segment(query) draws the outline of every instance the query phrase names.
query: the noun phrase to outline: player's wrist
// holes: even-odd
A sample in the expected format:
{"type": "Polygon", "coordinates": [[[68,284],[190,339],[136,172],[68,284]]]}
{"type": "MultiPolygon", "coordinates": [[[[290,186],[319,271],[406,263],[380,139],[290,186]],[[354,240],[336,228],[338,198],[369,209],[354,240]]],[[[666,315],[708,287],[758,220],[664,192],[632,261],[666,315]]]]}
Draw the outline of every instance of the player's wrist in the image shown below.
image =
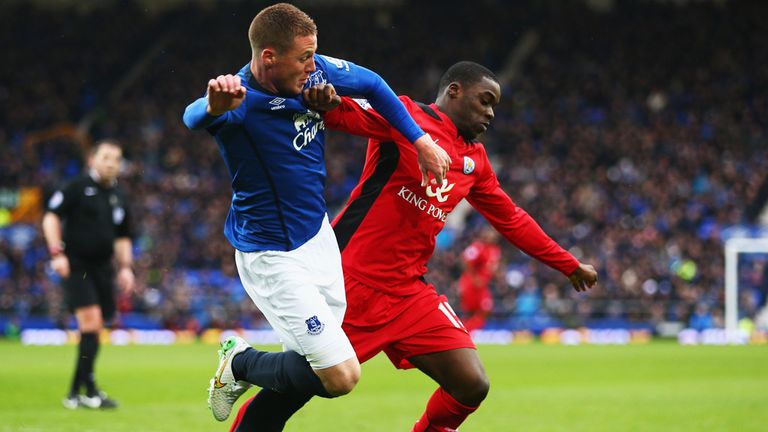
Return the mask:
{"type": "Polygon", "coordinates": [[[218,117],[224,114],[227,111],[220,111],[222,112],[214,111],[211,107],[209,103],[206,108],[206,114],[213,117],[218,117]]]}
{"type": "Polygon", "coordinates": [[[429,145],[431,141],[431,137],[428,133],[424,133],[411,144],[418,149],[423,148],[429,145]]]}
{"type": "Polygon", "coordinates": [[[54,245],[48,246],[48,251],[52,259],[64,255],[64,248],[63,244],[59,244],[61,245],[54,245]]]}

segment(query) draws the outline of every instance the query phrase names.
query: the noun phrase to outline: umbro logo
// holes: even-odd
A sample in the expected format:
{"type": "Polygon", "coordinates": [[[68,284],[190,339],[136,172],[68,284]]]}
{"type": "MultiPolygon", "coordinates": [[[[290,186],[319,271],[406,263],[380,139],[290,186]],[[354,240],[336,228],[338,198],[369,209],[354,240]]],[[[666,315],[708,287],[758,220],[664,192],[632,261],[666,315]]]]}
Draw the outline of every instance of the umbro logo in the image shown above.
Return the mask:
{"type": "Polygon", "coordinates": [[[277,110],[285,108],[285,106],[283,103],[287,100],[281,97],[277,97],[275,98],[269,102],[269,104],[274,106],[270,109],[273,110],[277,110]]]}
{"type": "Polygon", "coordinates": [[[85,188],[84,191],[85,196],[94,196],[98,193],[97,192],[96,188],[88,186],[88,187],[85,188]]]}

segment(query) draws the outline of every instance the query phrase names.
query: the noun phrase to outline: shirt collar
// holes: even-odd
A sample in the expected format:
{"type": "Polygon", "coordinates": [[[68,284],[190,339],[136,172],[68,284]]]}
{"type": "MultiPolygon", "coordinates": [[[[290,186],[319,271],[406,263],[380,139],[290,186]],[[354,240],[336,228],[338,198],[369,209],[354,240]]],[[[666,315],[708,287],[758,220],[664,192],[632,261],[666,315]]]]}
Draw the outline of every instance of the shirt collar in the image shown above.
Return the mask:
{"type": "MultiPolygon", "coordinates": [[[[93,181],[99,185],[103,185],[101,182],[101,178],[97,171],[94,169],[89,169],[89,176],[93,181]]],[[[117,179],[113,179],[108,186],[107,184],[106,187],[114,187],[117,183],[117,179]]]]}

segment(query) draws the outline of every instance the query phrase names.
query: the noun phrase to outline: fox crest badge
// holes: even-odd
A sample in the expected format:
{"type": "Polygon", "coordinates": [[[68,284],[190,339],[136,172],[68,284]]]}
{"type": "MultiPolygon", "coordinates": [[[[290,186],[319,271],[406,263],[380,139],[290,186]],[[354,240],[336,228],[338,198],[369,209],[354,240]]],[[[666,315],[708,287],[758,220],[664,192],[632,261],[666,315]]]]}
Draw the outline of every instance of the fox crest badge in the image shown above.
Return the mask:
{"type": "Polygon", "coordinates": [[[466,175],[470,174],[474,171],[475,167],[475,161],[466,155],[464,158],[463,173],[466,175]]]}

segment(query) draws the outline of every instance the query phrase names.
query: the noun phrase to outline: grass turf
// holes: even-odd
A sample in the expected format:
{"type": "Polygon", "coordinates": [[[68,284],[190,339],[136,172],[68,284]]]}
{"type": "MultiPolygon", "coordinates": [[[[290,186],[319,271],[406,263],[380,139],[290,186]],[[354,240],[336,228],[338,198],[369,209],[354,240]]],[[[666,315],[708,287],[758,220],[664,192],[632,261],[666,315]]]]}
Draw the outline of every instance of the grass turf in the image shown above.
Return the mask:
{"type": "MultiPolygon", "coordinates": [[[[713,346],[680,346],[675,343],[657,341],[645,346],[550,346],[546,345],[480,346],[480,352],[491,380],[491,392],[484,405],[462,425],[461,431],[566,431],[570,432],[623,431],[765,431],[768,423],[768,346],[717,347],[713,346]]],[[[216,365],[215,346],[201,344],[166,346],[103,346],[97,366],[97,381],[123,405],[116,411],[65,410],[61,405],[74,366],[75,346],[31,347],[12,342],[0,342],[0,431],[226,431],[230,422],[216,423],[205,406],[207,382],[216,365]]],[[[436,385],[417,371],[396,371],[382,355],[364,365],[362,381],[351,395],[335,400],[313,400],[287,425],[287,432],[361,431],[376,432],[409,431],[436,385]]]]}

